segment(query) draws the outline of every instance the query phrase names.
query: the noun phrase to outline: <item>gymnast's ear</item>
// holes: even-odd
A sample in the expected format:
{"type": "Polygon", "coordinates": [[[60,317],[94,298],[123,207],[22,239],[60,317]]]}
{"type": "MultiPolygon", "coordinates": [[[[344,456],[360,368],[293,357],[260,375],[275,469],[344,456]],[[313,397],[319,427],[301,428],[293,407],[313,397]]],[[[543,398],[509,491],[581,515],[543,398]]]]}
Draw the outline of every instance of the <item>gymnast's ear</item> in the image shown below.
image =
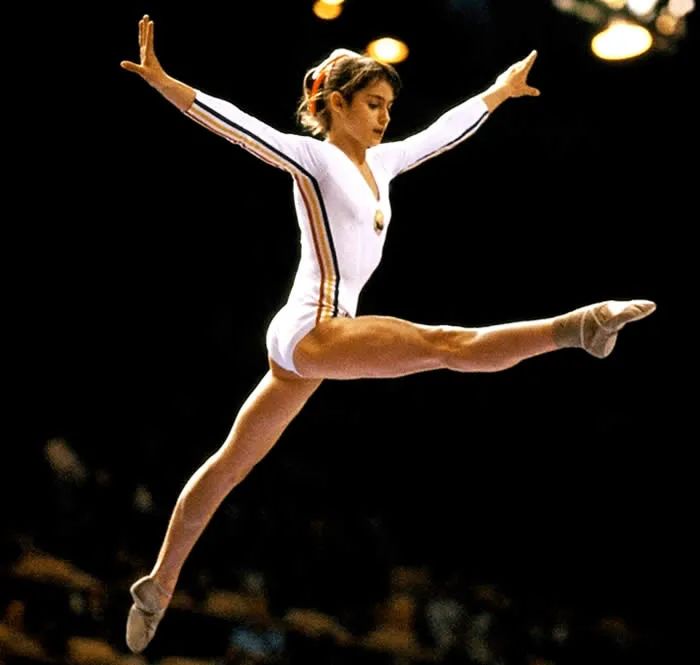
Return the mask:
{"type": "Polygon", "coordinates": [[[327,101],[327,106],[331,112],[341,112],[347,106],[347,102],[343,96],[339,91],[335,90],[329,94],[327,101]]]}

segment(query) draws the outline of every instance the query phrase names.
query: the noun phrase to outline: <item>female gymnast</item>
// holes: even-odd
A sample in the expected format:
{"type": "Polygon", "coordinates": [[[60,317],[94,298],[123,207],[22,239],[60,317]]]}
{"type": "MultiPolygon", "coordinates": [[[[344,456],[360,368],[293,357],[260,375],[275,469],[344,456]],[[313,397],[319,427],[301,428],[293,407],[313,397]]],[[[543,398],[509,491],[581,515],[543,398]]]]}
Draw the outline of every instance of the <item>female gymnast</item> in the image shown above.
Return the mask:
{"type": "Polygon", "coordinates": [[[301,258],[288,300],[271,321],[266,336],[269,370],[242,406],[223,445],[191,476],[177,499],[154,569],[131,586],[132,603],[127,620],[126,641],[132,652],[142,652],[153,637],[167,607],[186,558],[224,498],[270,450],[324,379],[388,378],[444,368],[461,372],[495,372],[514,366],[522,360],[564,348],[581,348],[599,359],[610,355],[621,327],[652,313],[656,304],[646,300],[600,302],[549,318],[475,328],[425,325],[386,316],[355,316],[359,293],[379,263],[391,219],[389,184],[394,177],[461,143],[477,131],[495,109],[510,98],[540,95],[526,80],[538,53],[534,51],[499,75],[491,87],[442,114],[431,126],[403,140],[381,143],[401,81],[393,67],[352,51],[338,48],[305,75],[297,118],[311,136],[281,133],[231,104],[199,91],[165,74],[154,52],[154,22],[146,15],[139,22],[140,63],[122,61],[121,67],[140,76],[187,116],[270,164],[288,172],[292,176],[295,207],[301,238],[301,258]]]}

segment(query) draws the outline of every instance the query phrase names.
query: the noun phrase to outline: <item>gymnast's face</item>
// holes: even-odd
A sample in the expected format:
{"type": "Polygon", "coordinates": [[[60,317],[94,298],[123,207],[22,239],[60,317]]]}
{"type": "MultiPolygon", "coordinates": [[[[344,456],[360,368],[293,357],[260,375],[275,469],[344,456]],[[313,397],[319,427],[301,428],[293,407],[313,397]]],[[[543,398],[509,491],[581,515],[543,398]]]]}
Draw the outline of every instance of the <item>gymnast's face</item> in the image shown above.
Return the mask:
{"type": "Polygon", "coordinates": [[[390,119],[390,113],[394,100],[394,94],[392,86],[385,79],[378,79],[357,91],[350,102],[344,99],[340,94],[334,99],[333,128],[347,135],[363,147],[368,148],[380,143],[390,119]]]}

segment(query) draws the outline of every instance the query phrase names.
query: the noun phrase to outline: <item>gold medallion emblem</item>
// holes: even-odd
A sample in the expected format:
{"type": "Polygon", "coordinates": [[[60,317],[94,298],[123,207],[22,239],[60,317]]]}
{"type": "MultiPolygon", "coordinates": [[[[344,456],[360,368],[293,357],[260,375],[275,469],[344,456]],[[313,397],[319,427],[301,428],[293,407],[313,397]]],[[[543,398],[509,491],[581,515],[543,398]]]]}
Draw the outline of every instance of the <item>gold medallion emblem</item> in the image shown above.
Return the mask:
{"type": "Polygon", "coordinates": [[[382,231],[384,227],[384,217],[383,212],[379,209],[377,209],[374,216],[374,228],[375,232],[379,235],[382,231]]]}

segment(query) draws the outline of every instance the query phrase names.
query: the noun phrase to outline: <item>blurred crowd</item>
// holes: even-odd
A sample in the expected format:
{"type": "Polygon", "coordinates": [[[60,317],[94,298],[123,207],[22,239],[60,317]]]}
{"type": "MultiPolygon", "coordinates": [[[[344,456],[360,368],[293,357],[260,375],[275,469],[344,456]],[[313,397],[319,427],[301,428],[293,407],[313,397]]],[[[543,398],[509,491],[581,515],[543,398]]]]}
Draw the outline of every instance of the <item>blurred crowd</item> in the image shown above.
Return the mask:
{"type": "Polygon", "coordinates": [[[664,647],[622,615],[603,616],[563,601],[548,589],[524,588],[462,565],[407,560],[399,546],[392,542],[381,515],[316,509],[289,500],[275,506],[259,505],[244,493],[227,501],[185,568],[175,595],[156,636],[143,655],[129,654],[124,641],[125,620],[130,603],[129,584],[150,570],[171,506],[153,499],[160,495],[136,477],[127,482],[109,469],[89,466],[65,438],[47,440],[24,495],[5,502],[0,558],[0,665],[262,665],[328,665],[358,663],[395,665],[431,663],[475,665],[613,665],[657,663],[664,647]]]}

